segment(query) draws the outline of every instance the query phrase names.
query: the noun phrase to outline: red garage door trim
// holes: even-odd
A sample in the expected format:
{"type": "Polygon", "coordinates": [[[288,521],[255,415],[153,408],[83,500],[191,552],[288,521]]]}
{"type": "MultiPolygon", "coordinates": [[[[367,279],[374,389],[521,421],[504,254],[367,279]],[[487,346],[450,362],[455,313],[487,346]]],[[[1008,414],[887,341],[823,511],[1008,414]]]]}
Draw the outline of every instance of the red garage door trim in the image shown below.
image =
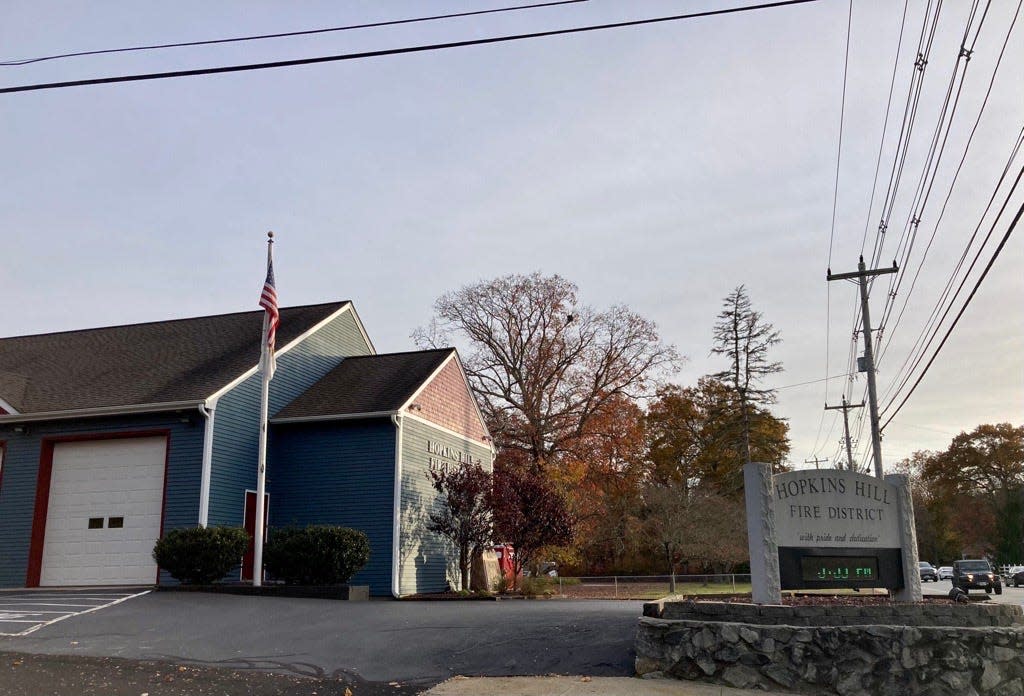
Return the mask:
{"type": "MultiPolygon", "coordinates": [[[[37,486],[26,580],[26,587],[39,587],[40,584],[53,463],[54,445],[59,443],[138,438],[161,436],[166,437],[163,490],[161,508],[160,536],[163,536],[166,511],[167,473],[169,461],[171,431],[167,429],[152,429],[148,430],[83,434],[45,438],[41,440],[41,450],[37,481],[37,486]]],[[[159,570],[154,582],[159,580],[159,570]]]]}

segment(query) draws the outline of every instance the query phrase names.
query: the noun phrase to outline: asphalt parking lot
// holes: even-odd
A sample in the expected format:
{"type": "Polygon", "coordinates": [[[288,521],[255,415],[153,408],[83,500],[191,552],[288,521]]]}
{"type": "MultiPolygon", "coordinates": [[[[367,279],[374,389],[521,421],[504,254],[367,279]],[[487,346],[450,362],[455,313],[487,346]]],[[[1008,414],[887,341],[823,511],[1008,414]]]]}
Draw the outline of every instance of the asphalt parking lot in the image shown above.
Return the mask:
{"type": "Polygon", "coordinates": [[[26,590],[0,591],[0,636],[11,637],[25,636],[45,627],[73,617],[97,611],[146,594],[148,589],[112,589],[58,590],[26,590]]]}
{"type": "MultiPolygon", "coordinates": [[[[987,596],[989,601],[1002,604],[1024,604],[1024,588],[1014,588],[1004,584],[1002,594],[998,595],[994,593],[988,595],[982,590],[971,590],[969,594],[974,599],[980,599],[987,596]]],[[[926,596],[947,596],[952,586],[950,580],[942,580],[937,582],[922,583],[922,593],[926,596]]]]}
{"type": "Polygon", "coordinates": [[[0,650],[47,655],[75,655],[151,660],[243,670],[263,670],[299,676],[343,678],[353,684],[386,684],[392,682],[430,686],[455,675],[485,676],[571,674],[598,676],[627,676],[633,673],[633,638],[643,603],[631,601],[391,601],[348,602],[159,591],[141,596],[20,635],[0,637],[0,650]]]}

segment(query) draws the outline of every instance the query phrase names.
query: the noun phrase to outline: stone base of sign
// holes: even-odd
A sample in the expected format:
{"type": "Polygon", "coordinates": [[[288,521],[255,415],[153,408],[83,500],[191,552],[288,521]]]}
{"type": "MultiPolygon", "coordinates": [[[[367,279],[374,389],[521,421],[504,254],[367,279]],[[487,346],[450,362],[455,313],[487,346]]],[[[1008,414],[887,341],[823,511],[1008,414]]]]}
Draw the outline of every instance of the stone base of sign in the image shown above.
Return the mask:
{"type": "Polygon", "coordinates": [[[763,606],[747,604],[684,602],[647,604],[636,637],[636,671],[639,676],[670,677],[751,689],[778,690],[811,694],[926,694],[930,696],[1024,694],[1024,613],[1015,605],[896,604],[889,606],[763,606]]]}

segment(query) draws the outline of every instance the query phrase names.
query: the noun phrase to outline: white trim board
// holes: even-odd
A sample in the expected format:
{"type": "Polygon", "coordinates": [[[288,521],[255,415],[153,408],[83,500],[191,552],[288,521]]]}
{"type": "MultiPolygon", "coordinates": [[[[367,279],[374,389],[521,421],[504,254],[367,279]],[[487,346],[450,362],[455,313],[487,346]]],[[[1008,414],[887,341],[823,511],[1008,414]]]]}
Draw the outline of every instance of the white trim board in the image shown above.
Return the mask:
{"type": "Polygon", "coordinates": [[[456,350],[451,347],[449,354],[439,365],[420,385],[406,401],[399,407],[398,411],[406,411],[411,405],[443,370],[456,355],[456,350]]]}
{"type": "MultiPolygon", "coordinates": [[[[453,358],[456,362],[466,389],[477,414],[481,426],[487,438],[493,439],[478,403],[475,394],[461,361],[457,349],[451,347],[451,353],[400,408],[402,412],[407,412],[410,406],[433,381],[453,358]]],[[[475,441],[473,438],[466,438],[475,441]]]]}
{"type": "Polygon", "coordinates": [[[493,448],[489,442],[478,440],[453,430],[410,412],[402,413],[403,416],[420,423],[436,429],[454,437],[467,441],[487,449],[491,451],[493,457],[493,448]]]}
{"type": "Polygon", "coordinates": [[[77,418],[111,415],[127,415],[139,413],[154,413],[176,411],[187,411],[196,409],[203,401],[179,401],[173,402],[111,406],[61,411],[39,412],[23,414],[0,416],[0,424],[72,419],[77,418]]]}
{"type": "MultiPolygon", "coordinates": [[[[284,355],[308,337],[319,330],[332,321],[346,312],[352,311],[355,318],[353,305],[351,301],[346,301],[341,307],[285,345],[275,351],[276,356],[284,355]]],[[[226,385],[217,390],[206,399],[207,402],[216,400],[259,371],[259,362],[244,372],[226,385]]],[[[357,317],[356,324],[366,336],[357,317]]]]}

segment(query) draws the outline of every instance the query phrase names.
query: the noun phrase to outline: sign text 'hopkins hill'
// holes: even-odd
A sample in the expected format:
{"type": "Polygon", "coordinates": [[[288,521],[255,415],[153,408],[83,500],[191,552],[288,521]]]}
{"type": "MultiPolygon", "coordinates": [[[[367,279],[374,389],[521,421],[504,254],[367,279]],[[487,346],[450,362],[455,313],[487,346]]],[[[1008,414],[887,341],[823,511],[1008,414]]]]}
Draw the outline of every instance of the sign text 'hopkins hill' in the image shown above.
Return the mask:
{"type": "Polygon", "coordinates": [[[428,459],[428,466],[431,471],[440,472],[446,472],[453,469],[471,464],[481,465],[482,461],[479,457],[473,457],[467,452],[436,441],[426,440],[427,451],[431,455],[428,459]]]}
{"type": "Polygon", "coordinates": [[[773,505],[780,546],[855,547],[873,546],[890,548],[898,546],[898,498],[893,485],[872,477],[841,470],[803,470],[776,475],[773,479],[773,505]]]}

